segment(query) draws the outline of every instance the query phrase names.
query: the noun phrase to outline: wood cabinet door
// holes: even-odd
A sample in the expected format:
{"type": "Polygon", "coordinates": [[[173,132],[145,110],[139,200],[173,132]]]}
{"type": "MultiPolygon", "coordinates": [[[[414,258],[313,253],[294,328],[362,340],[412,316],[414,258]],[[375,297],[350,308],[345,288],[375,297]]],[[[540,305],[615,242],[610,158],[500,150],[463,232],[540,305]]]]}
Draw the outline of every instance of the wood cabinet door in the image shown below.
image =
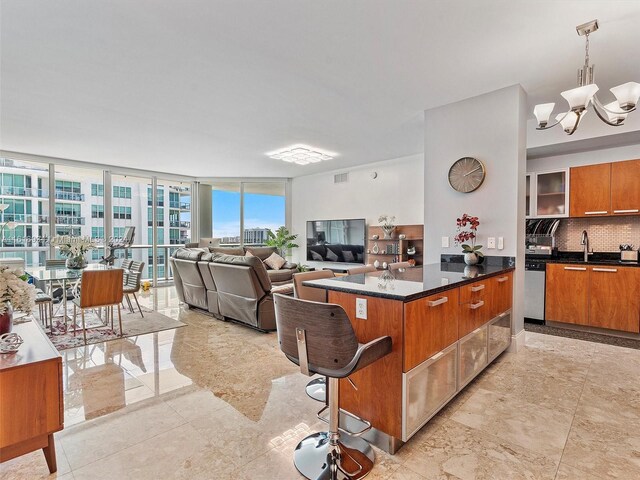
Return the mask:
{"type": "Polygon", "coordinates": [[[611,207],[614,215],[621,215],[638,214],[640,211],[640,159],[611,163],[611,207]]]}
{"type": "Polygon", "coordinates": [[[633,267],[592,266],[590,270],[589,325],[598,327],[636,333],[640,333],[640,269],[633,267]]]}
{"type": "Polygon", "coordinates": [[[567,264],[547,264],[546,269],[545,312],[545,320],[583,325],[589,325],[588,297],[589,293],[589,272],[586,266],[567,264]]]}
{"type": "Polygon", "coordinates": [[[407,372],[435,354],[441,351],[458,340],[458,329],[459,289],[454,289],[404,304],[404,372],[407,372]]]}
{"type": "Polygon", "coordinates": [[[492,297],[490,304],[491,308],[491,318],[495,317],[501,313],[505,312],[512,307],[513,290],[513,273],[511,272],[505,274],[493,277],[490,280],[490,290],[492,297]]]}
{"type": "Polygon", "coordinates": [[[570,170],[570,217],[583,217],[611,215],[611,163],[578,167],[572,167],[570,170]]]}

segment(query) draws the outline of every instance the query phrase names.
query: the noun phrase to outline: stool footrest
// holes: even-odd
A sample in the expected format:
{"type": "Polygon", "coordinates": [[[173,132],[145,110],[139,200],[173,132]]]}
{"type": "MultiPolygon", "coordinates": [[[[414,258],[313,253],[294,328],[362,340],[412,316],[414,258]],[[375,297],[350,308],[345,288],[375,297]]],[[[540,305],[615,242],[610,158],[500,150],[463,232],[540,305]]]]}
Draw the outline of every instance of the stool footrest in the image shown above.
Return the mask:
{"type": "MultiPolygon", "coordinates": [[[[372,424],[368,421],[361,418],[345,410],[340,409],[340,413],[352,418],[357,421],[365,425],[365,428],[359,431],[355,432],[339,427],[338,428],[339,431],[346,434],[357,437],[362,435],[372,429],[372,424]]],[[[325,405],[317,414],[317,418],[322,421],[328,424],[329,420],[323,416],[325,412],[329,409],[329,405],[325,405]]]]}

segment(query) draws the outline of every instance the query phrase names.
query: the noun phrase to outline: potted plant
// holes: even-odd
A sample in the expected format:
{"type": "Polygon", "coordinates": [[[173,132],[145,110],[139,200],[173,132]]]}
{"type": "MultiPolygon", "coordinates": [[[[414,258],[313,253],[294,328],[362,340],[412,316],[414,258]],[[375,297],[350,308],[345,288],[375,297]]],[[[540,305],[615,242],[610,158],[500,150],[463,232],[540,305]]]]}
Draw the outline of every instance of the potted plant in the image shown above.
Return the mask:
{"type": "Polygon", "coordinates": [[[13,313],[14,309],[25,313],[30,314],[35,304],[35,287],[27,282],[28,276],[17,270],[7,265],[0,265],[0,335],[11,331],[13,322],[13,313]]]}
{"type": "Polygon", "coordinates": [[[277,229],[275,233],[271,230],[267,228],[267,239],[265,242],[267,246],[275,247],[283,258],[286,256],[291,248],[298,248],[297,244],[293,243],[299,235],[291,234],[285,226],[282,226],[277,229]]]}
{"type": "Polygon", "coordinates": [[[392,239],[394,230],[396,229],[395,220],[396,220],[395,216],[385,215],[380,215],[378,220],[384,233],[384,239],[392,239]]]}
{"type": "Polygon", "coordinates": [[[458,234],[454,238],[455,245],[461,245],[464,255],[464,260],[467,265],[474,265],[478,263],[483,254],[480,250],[483,245],[476,245],[477,229],[480,223],[478,217],[469,216],[466,213],[456,220],[458,234]],[[468,225],[470,230],[464,230],[468,225]]]}
{"type": "Polygon", "coordinates": [[[95,247],[90,237],[73,237],[66,235],[64,236],[57,236],[53,238],[51,242],[53,246],[58,246],[62,256],[66,257],[66,267],[69,269],[81,269],[86,267],[86,263],[85,254],[89,251],[95,248],[95,247]]]}

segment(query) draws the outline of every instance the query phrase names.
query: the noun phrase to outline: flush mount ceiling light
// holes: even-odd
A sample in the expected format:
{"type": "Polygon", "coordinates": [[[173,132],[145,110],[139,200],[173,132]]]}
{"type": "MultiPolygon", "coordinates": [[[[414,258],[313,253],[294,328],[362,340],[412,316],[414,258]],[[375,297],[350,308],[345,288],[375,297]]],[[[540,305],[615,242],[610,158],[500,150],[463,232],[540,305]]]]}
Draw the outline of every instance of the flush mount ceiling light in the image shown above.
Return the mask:
{"type": "Polygon", "coordinates": [[[294,163],[300,165],[305,165],[333,159],[336,155],[336,154],[301,144],[296,144],[273,152],[267,153],[267,156],[274,159],[282,160],[289,163],[294,163]]]}
{"type": "Polygon", "coordinates": [[[540,104],[535,106],[534,113],[538,122],[537,130],[545,130],[560,124],[565,132],[570,135],[575,132],[589,106],[592,106],[597,116],[606,124],[612,126],[618,126],[622,125],[628,114],[636,110],[636,105],[640,96],[640,84],[635,82],[629,82],[609,89],[617,100],[605,105],[601,103],[596,94],[599,89],[594,82],[594,65],[589,65],[589,35],[599,29],[598,21],[594,20],[576,27],[578,35],[586,38],[584,66],[578,70],[578,87],[560,93],[566,99],[569,105],[569,111],[555,115],[556,122],[549,125],[549,119],[553,111],[555,103],[540,104]]]}

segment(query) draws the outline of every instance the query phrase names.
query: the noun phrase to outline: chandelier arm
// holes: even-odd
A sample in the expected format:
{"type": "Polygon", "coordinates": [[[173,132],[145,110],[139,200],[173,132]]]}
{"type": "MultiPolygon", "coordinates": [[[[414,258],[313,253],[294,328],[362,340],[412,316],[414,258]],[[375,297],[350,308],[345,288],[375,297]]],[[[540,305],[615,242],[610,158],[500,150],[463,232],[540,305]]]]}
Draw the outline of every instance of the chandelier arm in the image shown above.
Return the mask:
{"type": "MultiPolygon", "coordinates": [[[[574,125],[570,132],[565,132],[569,135],[572,135],[577,129],[578,125],[580,121],[581,116],[583,115],[586,110],[584,110],[580,112],[576,112],[576,120],[574,125]]],[[[568,111],[567,114],[569,113],[568,111]]]]}
{"type": "Polygon", "coordinates": [[[594,104],[595,104],[600,108],[607,112],[614,114],[621,115],[625,115],[629,113],[634,112],[637,108],[637,106],[635,106],[631,109],[627,111],[615,111],[608,108],[601,102],[597,96],[597,94],[594,94],[593,98],[594,104]]]}
{"type": "Polygon", "coordinates": [[[617,127],[623,125],[623,122],[619,123],[613,123],[604,117],[600,112],[595,103],[594,102],[593,108],[598,117],[605,123],[611,126],[617,127]]]}
{"type": "Polygon", "coordinates": [[[546,130],[551,128],[554,127],[562,122],[571,111],[572,110],[569,110],[558,120],[554,123],[550,125],[547,125],[543,127],[538,126],[538,127],[535,128],[538,130],[546,130]]]}

